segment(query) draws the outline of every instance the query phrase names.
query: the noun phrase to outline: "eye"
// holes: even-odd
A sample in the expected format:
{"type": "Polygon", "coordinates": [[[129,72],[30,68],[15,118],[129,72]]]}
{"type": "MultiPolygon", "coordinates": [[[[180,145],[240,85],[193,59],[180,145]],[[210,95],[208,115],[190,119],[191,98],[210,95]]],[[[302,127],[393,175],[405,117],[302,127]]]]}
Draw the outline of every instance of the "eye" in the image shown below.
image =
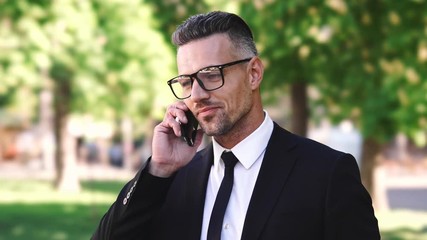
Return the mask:
{"type": "Polygon", "coordinates": [[[209,81],[209,82],[221,80],[221,72],[219,68],[215,67],[209,67],[198,72],[197,77],[202,80],[205,81],[209,81]]]}
{"type": "Polygon", "coordinates": [[[191,88],[192,82],[190,77],[184,76],[180,76],[175,79],[174,83],[179,83],[182,88],[184,89],[191,88]]]}
{"type": "Polygon", "coordinates": [[[185,81],[181,82],[181,84],[182,88],[187,89],[187,88],[191,88],[191,80],[187,79],[185,81]]]}

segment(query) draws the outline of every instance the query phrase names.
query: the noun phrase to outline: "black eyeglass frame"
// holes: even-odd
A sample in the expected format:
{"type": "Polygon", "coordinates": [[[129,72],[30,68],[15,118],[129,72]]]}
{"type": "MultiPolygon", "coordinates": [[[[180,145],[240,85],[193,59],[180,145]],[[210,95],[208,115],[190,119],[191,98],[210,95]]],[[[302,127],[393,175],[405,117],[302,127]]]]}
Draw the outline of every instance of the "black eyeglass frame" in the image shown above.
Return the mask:
{"type": "Polygon", "coordinates": [[[174,91],[172,85],[174,80],[181,77],[189,77],[191,81],[191,88],[192,88],[194,80],[195,79],[203,90],[208,91],[212,91],[216,90],[220,88],[224,85],[224,76],[223,69],[227,67],[250,61],[253,57],[249,57],[251,58],[247,58],[227,63],[219,65],[214,65],[205,67],[200,69],[194,73],[192,74],[186,74],[177,76],[167,81],[167,83],[175,97],[180,100],[183,100],[188,98],[191,97],[191,91],[188,97],[178,97],[176,93],[174,91]],[[197,76],[198,73],[209,68],[219,68],[222,80],[222,81],[221,85],[215,88],[211,89],[206,89],[206,88],[203,83],[197,76]]]}

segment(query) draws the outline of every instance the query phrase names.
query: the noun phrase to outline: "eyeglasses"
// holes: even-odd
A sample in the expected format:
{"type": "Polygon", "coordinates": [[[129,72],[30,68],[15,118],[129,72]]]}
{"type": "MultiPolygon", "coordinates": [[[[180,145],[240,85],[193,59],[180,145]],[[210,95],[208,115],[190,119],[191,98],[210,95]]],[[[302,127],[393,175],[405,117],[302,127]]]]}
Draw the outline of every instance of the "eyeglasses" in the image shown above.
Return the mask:
{"type": "Polygon", "coordinates": [[[210,66],[204,68],[192,74],[186,75],[181,75],[174,78],[170,79],[167,83],[171,89],[176,98],[182,100],[187,98],[191,96],[191,92],[194,80],[196,80],[202,89],[206,91],[212,91],[221,88],[224,84],[224,74],[223,69],[234,65],[250,61],[252,57],[244,59],[235,61],[220,65],[210,66]]]}

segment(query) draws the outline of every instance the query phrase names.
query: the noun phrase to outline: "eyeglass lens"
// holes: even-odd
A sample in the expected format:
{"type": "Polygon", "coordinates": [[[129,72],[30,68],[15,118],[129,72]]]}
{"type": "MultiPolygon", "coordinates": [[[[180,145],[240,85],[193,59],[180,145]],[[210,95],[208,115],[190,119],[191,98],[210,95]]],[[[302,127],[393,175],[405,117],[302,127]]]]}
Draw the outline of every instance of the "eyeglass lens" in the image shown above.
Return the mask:
{"type": "Polygon", "coordinates": [[[221,70],[219,67],[210,67],[203,69],[192,75],[185,75],[179,76],[175,78],[171,81],[171,86],[175,94],[180,98],[185,98],[191,95],[191,91],[194,79],[195,78],[197,79],[199,84],[204,90],[208,91],[216,89],[222,86],[223,80],[221,70]]]}

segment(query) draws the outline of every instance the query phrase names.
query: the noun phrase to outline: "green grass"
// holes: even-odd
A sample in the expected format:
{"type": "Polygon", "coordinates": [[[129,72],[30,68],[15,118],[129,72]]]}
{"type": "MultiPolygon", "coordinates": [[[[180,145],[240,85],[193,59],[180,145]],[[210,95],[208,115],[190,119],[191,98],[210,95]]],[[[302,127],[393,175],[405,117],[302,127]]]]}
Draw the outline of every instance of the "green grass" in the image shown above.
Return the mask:
{"type": "Polygon", "coordinates": [[[381,231],[382,239],[385,240],[427,240],[427,212],[421,212],[405,210],[394,210],[391,211],[376,213],[381,231]]]}
{"type": "Polygon", "coordinates": [[[35,240],[39,239],[48,240],[69,240],[89,239],[100,220],[100,219],[114,201],[124,182],[115,181],[93,182],[82,182],[82,192],[78,194],[59,193],[54,190],[49,182],[39,181],[32,181],[0,180],[0,240],[8,240],[12,239],[17,240],[30,239],[35,240]]]}
{"type": "MultiPolygon", "coordinates": [[[[117,181],[94,181],[82,183],[82,191],[78,194],[57,193],[49,182],[29,180],[0,180],[0,240],[29,240],[72,240],[89,239],[102,217],[116,197],[125,182],[117,181]]],[[[383,240],[427,240],[427,212],[418,212],[402,210],[382,212],[376,213],[379,223],[383,240]]]]}
{"type": "Polygon", "coordinates": [[[89,239],[98,222],[102,212],[106,209],[107,205],[102,205],[95,208],[91,206],[79,204],[69,204],[65,205],[57,204],[39,204],[35,205],[23,204],[8,204],[0,206],[1,215],[0,224],[1,234],[0,239],[54,239],[58,240],[67,239],[89,239]]]}

